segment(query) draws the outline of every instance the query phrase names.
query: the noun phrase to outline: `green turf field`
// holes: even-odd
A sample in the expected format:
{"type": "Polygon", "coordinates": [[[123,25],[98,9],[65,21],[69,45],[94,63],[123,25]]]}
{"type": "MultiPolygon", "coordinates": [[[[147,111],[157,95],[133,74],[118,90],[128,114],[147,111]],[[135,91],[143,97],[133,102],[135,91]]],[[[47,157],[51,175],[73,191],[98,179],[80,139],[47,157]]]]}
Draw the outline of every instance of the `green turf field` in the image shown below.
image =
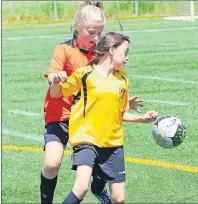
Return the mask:
{"type": "MultiPolygon", "coordinates": [[[[130,37],[132,42],[129,53],[129,62],[126,67],[126,71],[129,75],[129,89],[130,95],[137,95],[144,99],[145,106],[142,110],[142,114],[149,110],[157,110],[159,115],[168,114],[178,115],[185,123],[187,127],[187,134],[186,139],[182,145],[174,149],[169,150],[161,148],[155,144],[151,134],[151,124],[125,124],[125,154],[127,158],[126,165],[126,203],[198,203],[198,125],[198,105],[197,101],[198,95],[198,22],[174,22],[159,20],[141,20],[137,21],[123,21],[124,33],[130,37]]],[[[43,146],[44,121],[43,116],[43,104],[45,93],[48,87],[47,82],[43,75],[47,70],[53,51],[58,43],[68,40],[72,36],[68,25],[56,25],[3,28],[2,38],[2,127],[3,131],[2,138],[2,203],[39,203],[40,171],[42,167],[44,154],[40,151],[43,146]]],[[[54,203],[61,203],[64,198],[71,190],[76,173],[70,170],[71,166],[70,155],[65,154],[54,199],[54,203]]],[[[106,24],[105,31],[119,31],[119,23],[110,21],[106,24]]],[[[98,203],[90,191],[82,203],[98,203]]]]}

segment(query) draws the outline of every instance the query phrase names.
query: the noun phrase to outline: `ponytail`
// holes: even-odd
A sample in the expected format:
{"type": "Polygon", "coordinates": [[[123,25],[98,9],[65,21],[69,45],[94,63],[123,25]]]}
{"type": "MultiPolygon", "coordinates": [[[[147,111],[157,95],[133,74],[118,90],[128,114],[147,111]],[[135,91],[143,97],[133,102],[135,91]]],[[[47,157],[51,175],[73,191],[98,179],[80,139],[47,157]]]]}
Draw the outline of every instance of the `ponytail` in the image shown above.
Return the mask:
{"type": "Polygon", "coordinates": [[[95,0],[90,0],[92,1],[85,1],[82,5],[82,6],[93,5],[101,9],[102,11],[104,7],[102,3],[103,2],[101,2],[97,0],[93,1],[95,0]]]}

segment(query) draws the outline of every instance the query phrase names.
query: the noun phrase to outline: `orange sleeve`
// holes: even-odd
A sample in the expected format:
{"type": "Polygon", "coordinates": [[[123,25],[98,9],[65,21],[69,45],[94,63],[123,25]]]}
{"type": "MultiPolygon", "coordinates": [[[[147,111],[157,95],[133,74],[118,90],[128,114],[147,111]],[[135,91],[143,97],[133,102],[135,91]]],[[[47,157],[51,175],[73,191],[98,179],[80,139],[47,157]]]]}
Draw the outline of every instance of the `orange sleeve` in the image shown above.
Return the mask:
{"type": "Polygon", "coordinates": [[[63,71],[64,65],[67,64],[68,58],[68,52],[67,47],[63,44],[59,44],[56,48],[53,54],[53,56],[50,63],[48,70],[48,71],[49,72],[47,73],[43,75],[47,78],[48,74],[49,73],[51,72],[54,72],[63,71]]]}

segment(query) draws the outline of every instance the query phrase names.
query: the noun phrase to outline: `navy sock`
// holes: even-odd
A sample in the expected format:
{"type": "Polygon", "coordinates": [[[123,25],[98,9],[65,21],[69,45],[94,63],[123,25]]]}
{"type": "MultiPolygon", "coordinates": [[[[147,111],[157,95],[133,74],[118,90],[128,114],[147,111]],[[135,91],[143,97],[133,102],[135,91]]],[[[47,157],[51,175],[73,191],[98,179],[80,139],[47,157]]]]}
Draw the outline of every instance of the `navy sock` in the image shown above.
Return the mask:
{"type": "Polygon", "coordinates": [[[62,204],[78,204],[83,200],[78,199],[76,195],[71,191],[69,195],[65,198],[62,204]]]}
{"type": "Polygon", "coordinates": [[[100,195],[101,193],[104,189],[107,182],[95,176],[94,175],[91,185],[91,190],[93,194],[95,194],[100,195]]]}
{"type": "Polygon", "coordinates": [[[41,204],[52,204],[53,198],[54,193],[57,182],[57,175],[56,177],[52,179],[48,179],[43,176],[41,171],[41,173],[40,178],[41,176],[40,190],[41,204]]]}

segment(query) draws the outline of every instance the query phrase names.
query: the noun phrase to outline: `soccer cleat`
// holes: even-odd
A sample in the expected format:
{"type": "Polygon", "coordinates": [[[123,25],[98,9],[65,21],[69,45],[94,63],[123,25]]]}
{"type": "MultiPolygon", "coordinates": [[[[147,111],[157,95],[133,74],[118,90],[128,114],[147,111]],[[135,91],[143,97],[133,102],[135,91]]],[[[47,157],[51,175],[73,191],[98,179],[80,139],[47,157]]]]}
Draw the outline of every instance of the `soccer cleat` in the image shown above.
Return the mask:
{"type": "Polygon", "coordinates": [[[111,201],[110,196],[106,189],[105,189],[99,194],[93,194],[100,202],[102,204],[111,204],[111,201]]]}

